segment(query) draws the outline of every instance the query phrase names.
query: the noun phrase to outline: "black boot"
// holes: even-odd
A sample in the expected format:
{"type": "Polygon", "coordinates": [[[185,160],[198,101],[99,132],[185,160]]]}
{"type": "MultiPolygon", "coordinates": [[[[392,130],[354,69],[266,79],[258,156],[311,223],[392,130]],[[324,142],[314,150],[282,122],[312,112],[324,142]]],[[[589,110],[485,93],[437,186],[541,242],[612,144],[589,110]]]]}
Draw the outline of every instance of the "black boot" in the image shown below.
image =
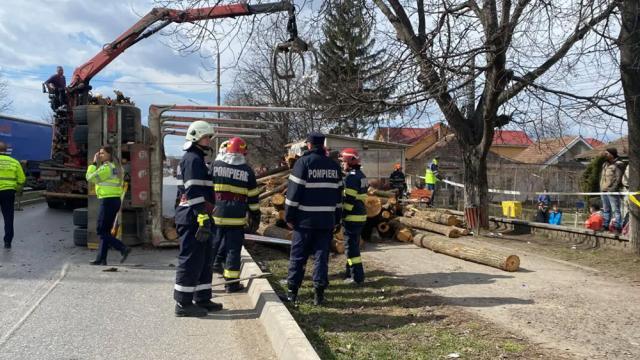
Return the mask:
{"type": "Polygon", "coordinates": [[[244,285],[239,282],[234,282],[236,283],[233,283],[225,285],[225,291],[226,293],[230,293],[239,292],[245,289],[244,285]]]}
{"type": "Polygon", "coordinates": [[[124,263],[128,256],[131,252],[131,248],[127,247],[121,252],[121,258],[120,263],[124,263]]]}
{"type": "Polygon", "coordinates": [[[90,262],[89,264],[92,265],[100,265],[105,266],[107,265],[106,258],[105,260],[101,260],[97,259],[95,260],[90,262]]]}
{"type": "Polygon", "coordinates": [[[175,307],[175,317],[203,317],[207,315],[207,309],[198,306],[191,303],[183,304],[177,303],[175,307]]]}
{"type": "Polygon", "coordinates": [[[296,304],[298,299],[298,290],[296,289],[289,289],[287,292],[286,300],[291,303],[296,304]]]}
{"type": "Polygon", "coordinates": [[[324,289],[320,288],[314,288],[314,305],[318,306],[322,306],[324,302],[324,289]]]}
{"type": "Polygon", "coordinates": [[[344,279],[350,279],[352,276],[351,270],[351,266],[347,263],[345,266],[345,274],[344,279]]]}
{"type": "Polygon", "coordinates": [[[4,242],[4,249],[11,249],[11,243],[9,242],[4,242]]]}
{"type": "Polygon", "coordinates": [[[204,302],[196,302],[195,305],[199,307],[203,308],[210,312],[218,311],[223,309],[223,305],[219,303],[212,302],[211,300],[208,300],[204,302]]]}

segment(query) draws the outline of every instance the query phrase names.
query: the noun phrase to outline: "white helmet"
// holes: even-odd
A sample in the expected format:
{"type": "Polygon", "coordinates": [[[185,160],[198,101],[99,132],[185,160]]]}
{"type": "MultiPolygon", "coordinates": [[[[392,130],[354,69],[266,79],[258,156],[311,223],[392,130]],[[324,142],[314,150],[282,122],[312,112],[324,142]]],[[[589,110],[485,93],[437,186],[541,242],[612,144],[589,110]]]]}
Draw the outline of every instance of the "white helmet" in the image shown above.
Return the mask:
{"type": "Polygon", "coordinates": [[[190,124],[188,128],[186,136],[186,140],[192,142],[197,142],[205,136],[213,136],[213,129],[211,125],[205,121],[199,120],[190,124]]]}
{"type": "Polygon", "coordinates": [[[218,153],[221,154],[225,154],[227,150],[227,146],[229,143],[229,141],[227,140],[223,142],[222,142],[220,146],[219,147],[218,153]]]}

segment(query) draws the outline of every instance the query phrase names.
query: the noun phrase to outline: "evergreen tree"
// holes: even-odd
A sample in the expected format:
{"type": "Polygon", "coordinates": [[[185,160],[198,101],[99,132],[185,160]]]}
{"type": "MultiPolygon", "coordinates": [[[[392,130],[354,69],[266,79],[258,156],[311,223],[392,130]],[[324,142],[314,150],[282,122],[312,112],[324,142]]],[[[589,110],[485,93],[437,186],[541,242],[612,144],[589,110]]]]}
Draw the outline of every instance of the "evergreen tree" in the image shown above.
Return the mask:
{"type": "Polygon", "coordinates": [[[329,0],[327,4],[326,16],[323,28],[325,40],[320,46],[318,58],[318,80],[317,87],[310,99],[322,110],[323,118],[329,121],[331,133],[350,135],[355,137],[365,135],[372,129],[378,127],[381,116],[390,109],[382,102],[394,92],[394,86],[384,78],[388,75],[383,49],[376,50],[372,32],[375,24],[372,15],[365,9],[365,0],[329,0]]]}

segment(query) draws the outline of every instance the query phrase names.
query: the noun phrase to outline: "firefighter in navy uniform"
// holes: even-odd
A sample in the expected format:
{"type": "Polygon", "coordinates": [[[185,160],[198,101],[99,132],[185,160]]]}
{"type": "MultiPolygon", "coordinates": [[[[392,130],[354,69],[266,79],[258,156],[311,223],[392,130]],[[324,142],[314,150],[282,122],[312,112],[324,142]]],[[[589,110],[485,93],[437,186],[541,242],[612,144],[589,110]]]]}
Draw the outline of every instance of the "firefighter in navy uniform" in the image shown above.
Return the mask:
{"type": "MultiPolygon", "coordinates": [[[[213,266],[213,272],[218,274],[223,275],[224,271],[224,265],[226,258],[226,250],[224,242],[217,243],[214,236],[214,248],[217,247],[217,251],[214,255],[213,266]]],[[[228,139],[220,144],[217,155],[215,159],[216,161],[222,159],[226,153],[227,146],[229,142],[228,139]]],[[[211,176],[213,179],[213,164],[211,167],[211,176]]]]}
{"type": "MultiPolygon", "coordinates": [[[[215,228],[214,254],[218,254],[218,249],[221,245],[225,247],[226,253],[226,258],[223,275],[226,281],[237,280],[240,276],[241,258],[240,254],[244,237],[247,211],[250,211],[249,226],[251,232],[256,230],[260,222],[260,215],[258,199],[259,192],[254,171],[246,164],[247,144],[243,139],[236,137],[229,140],[225,153],[215,160],[212,167],[212,177],[214,190],[215,206],[213,217],[215,228]]],[[[224,285],[227,293],[239,291],[244,289],[240,281],[224,285]]]]}
{"type": "Polygon", "coordinates": [[[342,175],[338,164],[332,160],[326,155],[324,147],[324,135],[314,131],[307,138],[307,151],[296,162],[289,177],[286,198],[285,217],[289,227],[293,228],[293,233],[287,282],[288,286],[287,300],[291,302],[297,302],[298,290],[303,280],[306,263],[309,256],[314,254],[314,269],[313,273],[314,291],[314,305],[321,305],[324,300],[324,291],[328,285],[328,267],[329,245],[335,231],[340,225],[342,206],[342,175]]]}
{"type": "Polygon", "coordinates": [[[184,147],[185,153],[179,165],[181,177],[178,181],[178,191],[179,203],[176,209],[175,220],[177,231],[180,237],[180,250],[176,272],[176,280],[174,288],[174,298],[177,303],[175,309],[175,316],[196,317],[206,316],[208,311],[216,311],[222,309],[222,305],[211,301],[212,274],[211,269],[213,258],[213,222],[211,216],[214,201],[213,196],[212,182],[205,163],[205,154],[208,150],[213,132],[212,128],[206,121],[195,121],[188,128],[184,147]]]}
{"type": "Polygon", "coordinates": [[[342,163],[342,167],[346,174],[344,181],[343,204],[343,226],[345,249],[345,253],[347,257],[346,272],[346,277],[345,282],[358,284],[362,284],[365,278],[363,266],[360,254],[359,243],[361,233],[367,218],[364,202],[366,198],[368,186],[367,178],[361,170],[360,158],[357,150],[350,148],[346,148],[340,154],[342,163]]]}

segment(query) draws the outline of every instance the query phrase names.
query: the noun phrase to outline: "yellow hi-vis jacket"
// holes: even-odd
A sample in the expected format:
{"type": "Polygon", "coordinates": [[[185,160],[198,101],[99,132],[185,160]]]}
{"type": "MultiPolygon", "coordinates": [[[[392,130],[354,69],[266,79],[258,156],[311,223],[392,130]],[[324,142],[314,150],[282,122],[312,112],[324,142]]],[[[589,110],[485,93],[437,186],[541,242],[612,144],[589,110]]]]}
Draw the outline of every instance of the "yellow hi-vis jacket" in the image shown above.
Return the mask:
{"type": "Polygon", "coordinates": [[[119,171],[113,163],[109,162],[106,162],[99,167],[94,164],[89,166],[86,173],[86,180],[95,183],[96,188],[96,192],[98,199],[117,197],[122,196],[122,180],[119,171]]]}
{"type": "Polygon", "coordinates": [[[435,184],[439,180],[437,179],[438,173],[438,161],[437,159],[433,159],[431,163],[427,166],[425,176],[425,183],[428,184],[435,184]]]}
{"type": "Polygon", "coordinates": [[[23,186],[25,182],[25,176],[21,164],[15,159],[7,155],[0,154],[0,191],[7,190],[17,190],[23,186]]]}

